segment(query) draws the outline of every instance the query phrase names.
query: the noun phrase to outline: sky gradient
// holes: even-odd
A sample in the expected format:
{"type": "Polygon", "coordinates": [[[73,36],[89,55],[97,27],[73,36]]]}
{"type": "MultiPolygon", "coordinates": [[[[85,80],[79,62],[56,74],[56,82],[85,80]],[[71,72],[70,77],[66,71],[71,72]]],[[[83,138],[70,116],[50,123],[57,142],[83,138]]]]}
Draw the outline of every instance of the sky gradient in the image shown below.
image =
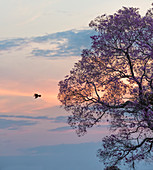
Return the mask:
{"type": "MultiPolygon", "coordinates": [[[[70,128],[67,123],[67,116],[71,114],[60,107],[60,104],[57,98],[58,90],[58,82],[63,79],[69,72],[73,66],[80,58],[82,49],[89,48],[91,42],[89,37],[95,33],[93,30],[88,29],[89,22],[97,16],[105,13],[112,14],[123,6],[132,6],[140,8],[140,11],[143,15],[151,6],[152,0],[100,0],[79,0],[75,1],[71,0],[0,0],[0,92],[0,170],[49,170],[54,169],[61,170],[68,170],[75,169],[83,170],[86,168],[89,170],[99,170],[103,167],[96,157],[96,151],[101,145],[101,139],[110,132],[108,130],[109,125],[105,120],[97,126],[89,130],[85,136],[79,137],[76,135],[75,130],[70,128]],[[37,92],[43,96],[38,99],[33,99],[33,94],[37,92]]],[[[145,170],[151,170],[151,167],[145,165],[148,168],[145,170]]],[[[138,168],[142,170],[143,166],[138,168]]]]}
{"type": "Polygon", "coordinates": [[[72,29],[82,29],[88,27],[89,22],[93,19],[99,15],[106,13],[111,14],[115,12],[123,6],[131,7],[131,6],[140,8],[140,12],[144,14],[147,9],[151,6],[152,0],[106,0],[76,0],[78,1],[70,0],[4,0],[0,0],[0,22],[1,20],[0,27],[0,38],[13,37],[26,37],[37,36],[64,31],[72,29]]]}

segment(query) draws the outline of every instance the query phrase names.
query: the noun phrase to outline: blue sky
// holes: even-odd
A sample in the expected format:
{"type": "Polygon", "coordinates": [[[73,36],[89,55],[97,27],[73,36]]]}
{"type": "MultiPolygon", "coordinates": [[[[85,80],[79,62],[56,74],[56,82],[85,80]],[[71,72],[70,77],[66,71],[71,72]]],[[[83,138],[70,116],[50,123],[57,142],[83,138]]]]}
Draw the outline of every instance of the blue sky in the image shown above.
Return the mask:
{"type": "MultiPolygon", "coordinates": [[[[72,168],[78,170],[92,169],[99,170],[104,168],[96,157],[96,151],[101,145],[101,139],[110,132],[108,130],[109,125],[105,120],[98,126],[90,129],[86,135],[82,137],[77,136],[74,129],[70,128],[67,123],[67,116],[71,114],[60,107],[60,103],[57,99],[58,89],[58,82],[64,78],[73,66],[80,58],[81,50],[90,46],[90,36],[96,33],[92,30],[88,30],[88,23],[97,16],[105,13],[112,14],[123,6],[132,6],[140,8],[140,11],[143,15],[147,9],[151,7],[151,0],[100,0],[79,0],[75,1],[71,0],[0,0],[0,92],[0,170],[52,170],[72,170],[72,168]],[[37,101],[32,97],[36,91],[43,95],[37,101]]],[[[142,168],[147,167],[145,170],[152,170],[143,163],[142,168]]]]}

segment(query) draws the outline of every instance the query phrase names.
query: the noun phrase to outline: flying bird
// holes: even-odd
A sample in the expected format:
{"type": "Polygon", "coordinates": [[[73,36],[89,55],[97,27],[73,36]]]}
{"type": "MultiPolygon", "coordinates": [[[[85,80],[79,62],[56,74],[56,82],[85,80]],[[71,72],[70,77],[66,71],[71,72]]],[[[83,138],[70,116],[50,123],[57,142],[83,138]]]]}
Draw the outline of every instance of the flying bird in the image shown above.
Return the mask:
{"type": "Polygon", "coordinates": [[[41,97],[41,95],[36,93],[35,92],[34,97],[35,99],[39,97],[41,97]]]}

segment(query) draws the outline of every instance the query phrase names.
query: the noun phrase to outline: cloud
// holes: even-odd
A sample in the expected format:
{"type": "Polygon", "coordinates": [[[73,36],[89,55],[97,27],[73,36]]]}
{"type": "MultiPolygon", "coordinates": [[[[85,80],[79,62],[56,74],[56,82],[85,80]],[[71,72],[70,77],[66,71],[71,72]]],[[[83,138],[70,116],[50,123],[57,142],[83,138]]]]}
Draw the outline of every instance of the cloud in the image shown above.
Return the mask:
{"type": "Polygon", "coordinates": [[[69,126],[63,126],[65,127],[60,127],[53,129],[48,130],[48,131],[57,132],[68,131],[73,129],[69,126]]]}
{"type": "Polygon", "coordinates": [[[88,48],[90,47],[91,41],[90,36],[95,34],[95,31],[91,30],[70,30],[68,31],[63,32],[59,32],[52,34],[48,34],[43,36],[39,36],[30,38],[20,38],[1,40],[0,43],[0,50],[2,51],[6,51],[16,49],[16,47],[21,48],[28,47],[29,54],[30,56],[39,57],[43,57],[51,59],[55,59],[63,57],[78,56],[80,56],[83,49],[88,48]]]}
{"type": "MultiPolygon", "coordinates": [[[[31,116],[22,116],[21,114],[21,116],[7,115],[0,115],[0,117],[11,118],[19,118],[32,119],[47,119],[48,121],[49,118],[45,116],[39,116],[35,117],[31,116]]],[[[52,120],[52,119],[51,118],[51,120],[52,120]]]]}
{"type": "Polygon", "coordinates": [[[55,150],[57,154],[64,153],[62,154],[66,153],[65,154],[69,152],[75,151],[75,152],[79,150],[79,152],[82,152],[80,153],[87,151],[89,152],[88,149],[91,148],[91,150],[96,151],[97,148],[101,146],[99,145],[102,144],[98,142],[94,143],[90,142],[91,143],[87,143],[71,144],[65,144],[55,145],[43,146],[39,146],[31,148],[28,148],[24,150],[26,154],[27,153],[32,153],[30,154],[35,153],[35,155],[44,154],[52,155],[54,151],[55,153],[55,150]]]}
{"type": "Polygon", "coordinates": [[[51,43],[51,45],[52,47],[52,44],[57,43],[58,45],[58,49],[42,49],[36,48],[32,50],[32,55],[37,56],[52,58],[56,58],[74,56],[80,56],[82,50],[89,47],[91,43],[91,41],[90,36],[96,33],[92,30],[81,30],[79,31],[75,30],[71,30],[69,31],[62,32],[56,33],[34,38],[33,41],[39,43],[43,43],[47,41],[51,43]]]}
{"type": "MultiPolygon", "coordinates": [[[[65,126],[56,128],[52,129],[50,129],[47,131],[54,132],[69,132],[73,130],[75,130],[70,126],[65,126]]],[[[99,132],[103,132],[103,130],[108,128],[111,126],[109,124],[106,124],[102,125],[97,125],[96,127],[96,125],[91,129],[89,129],[97,133],[99,132]]]]}
{"type": "MultiPolygon", "coordinates": [[[[60,116],[52,118],[53,117],[43,116],[31,116],[17,115],[0,115],[0,118],[14,118],[25,119],[40,120],[50,120],[54,123],[66,123],[67,121],[67,116],[60,116]]],[[[0,121],[2,120],[4,119],[0,119],[0,121]]]]}
{"type": "Polygon", "coordinates": [[[22,38],[18,38],[16,39],[11,39],[1,40],[0,43],[0,51],[9,50],[15,47],[18,47],[26,43],[26,39],[22,38]]]}
{"type": "Polygon", "coordinates": [[[41,13],[39,14],[37,14],[30,17],[28,19],[24,21],[17,25],[21,26],[19,25],[25,25],[33,22],[39,18],[41,17],[41,13]]]}
{"type": "Polygon", "coordinates": [[[0,129],[1,129],[16,130],[23,126],[27,126],[34,125],[37,123],[35,122],[23,120],[17,120],[19,121],[14,120],[0,119],[0,129]]]}
{"type": "Polygon", "coordinates": [[[66,123],[67,122],[67,118],[69,117],[65,116],[59,116],[55,118],[54,117],[54,122],[57,123],[66,123]]]}

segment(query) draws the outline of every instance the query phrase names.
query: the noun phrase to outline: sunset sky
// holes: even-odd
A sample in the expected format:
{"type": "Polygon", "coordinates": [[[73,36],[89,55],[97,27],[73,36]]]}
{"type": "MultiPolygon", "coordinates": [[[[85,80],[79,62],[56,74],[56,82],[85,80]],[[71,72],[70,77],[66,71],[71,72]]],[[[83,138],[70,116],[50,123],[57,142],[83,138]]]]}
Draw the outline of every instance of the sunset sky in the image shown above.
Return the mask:
{"type": "Polygon", "coordinates": [[[81,50],[90,46],[90,36],[94,34],[94,31],[88,29],[89,22],[97,16],[105,13],[112,14],[123,6],[140,8],[140,13],[145,14],[146,10],[151,7],[152,0],[74,0],[0,0],[0,137],[0,169],[3,170],[57,170],[72,170],[74,163],[76,170],[85,170],[86,167],[89,170],[100,170],[102,165],[98,161],[96,157],[96,152],[101,145],[101,139],[108,133],[108,123],[104,121],[101,125],[88,131],[87,135],[80,138],[76,134],[67,124],[67,116],[71,114],[60,107],[60,103],[57,99],[58,89],[58,82],[64,78],[73,66],[80,58],[81,50]],[[35,92],[41,93],[42,97],[38,99],[32,98],[35,92]]]}

